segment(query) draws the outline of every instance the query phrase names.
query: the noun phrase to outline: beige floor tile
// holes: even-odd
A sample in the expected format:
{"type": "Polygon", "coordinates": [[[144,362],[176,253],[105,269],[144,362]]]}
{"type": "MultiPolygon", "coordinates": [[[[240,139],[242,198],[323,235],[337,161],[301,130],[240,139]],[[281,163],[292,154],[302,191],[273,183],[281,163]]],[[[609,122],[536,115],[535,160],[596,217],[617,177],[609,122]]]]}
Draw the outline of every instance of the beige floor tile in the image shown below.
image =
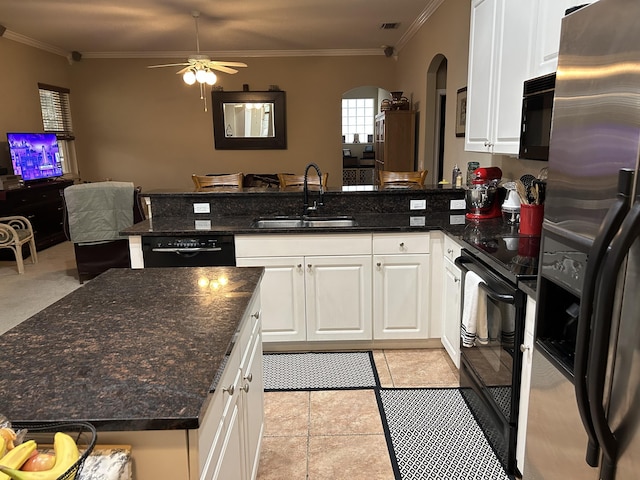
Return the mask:
{"type": "Polygon", "coordinates": [[[393,384],[390,372],[387,364],[385,355],[383,350],[374,350],[373,355],[376,368],[379,378],[380,383],[381,387],[392,388],[393,384]]]}
{"type": "Polygon", "coordinates": [[[307,480],[307,462],[308,436],[302,437],[263,437],[257,480],[307,480]]]}
{"type": "Polygon", "coordinates": [[[443,387],[459,387],[458,372],[446,358],[447,352],[443,349],[408,349],[406,350],[385,350],[385,355],[395,388],[443,387]]]}
{"type": "Polygon", "coordinates": [[[328,435],[381,434],[383,430],[374,390],[340,390],[336,391],[311,391],[310,410],[310,426],[309,431],[310,435],[328,435]]]}
{"type": "Polygon", "coordinates": [[[298,392],[266,392],[264,395],[265,419],[265,425],[264,436],[307,436],[309,427],[309,392],[303,391],[298,392]]]}
{"type": "Polygon", "coordinates": [[[309,438],[309,480],[337,480],[341,479],[356,480],[393,480],[394,476],[384,435],[380,435],[332,436],[317,436],[309,438]]]}

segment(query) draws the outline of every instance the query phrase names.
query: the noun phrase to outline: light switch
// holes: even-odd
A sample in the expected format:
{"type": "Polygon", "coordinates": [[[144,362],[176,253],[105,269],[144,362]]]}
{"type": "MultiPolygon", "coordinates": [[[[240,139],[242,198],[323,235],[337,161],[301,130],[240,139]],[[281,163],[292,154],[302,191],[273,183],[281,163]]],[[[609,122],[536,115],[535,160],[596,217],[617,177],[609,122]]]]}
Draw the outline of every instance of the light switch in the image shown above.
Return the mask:
{"type": "Polygon", "coordinates": [[[194,203],[193,205],[194,213],[210,213],[210,204],[208,203],[194,203]]]}
{"type": "Polygon", "coordinates": [[[426,209],[426,199],[422,199],[418,200],[410,200],[410,210],[422,210],[426,209]]]}

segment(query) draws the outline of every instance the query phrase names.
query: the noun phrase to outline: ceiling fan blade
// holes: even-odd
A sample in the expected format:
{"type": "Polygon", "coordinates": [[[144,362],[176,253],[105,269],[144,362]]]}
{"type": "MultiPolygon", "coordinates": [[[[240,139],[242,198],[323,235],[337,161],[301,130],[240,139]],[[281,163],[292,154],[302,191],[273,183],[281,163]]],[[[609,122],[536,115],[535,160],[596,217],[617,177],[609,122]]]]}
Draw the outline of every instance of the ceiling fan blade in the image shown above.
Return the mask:
{"type": "Polygon", "coordinates": [[[231,62],[215,61],[211,61],[212,64],[217,65],[231,67],[247,67],[247,64],[242,62],[231,62]]]}
{"type": "Polygon", "coordinates": [[[210,67],[208,68],[230,74],[234,74],[238,71],[232,68],[221,65],[212,64],[208,66],[210,67]]]}
{"type": "Polygon", "coordinates": [[[180,66],[189,65],[189,63],[183,63],[164,64],[158,65],[152,65],[146,67],[148,68],[156,68],[167,67],[180,66]]]}
{"type": "Polygon", "coordinates": [[[179,75],[184,73],[188,70],[192,68],[192,66],[190,65],[186,67],[182,69],[181,69],[175,73],[179,75]]]}

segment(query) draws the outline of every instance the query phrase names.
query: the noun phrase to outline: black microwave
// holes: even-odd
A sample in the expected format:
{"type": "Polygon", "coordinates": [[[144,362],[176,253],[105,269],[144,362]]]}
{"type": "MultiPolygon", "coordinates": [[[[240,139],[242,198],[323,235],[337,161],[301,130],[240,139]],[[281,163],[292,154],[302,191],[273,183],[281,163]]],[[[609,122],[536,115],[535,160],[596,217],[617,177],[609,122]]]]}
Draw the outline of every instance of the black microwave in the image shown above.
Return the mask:
{"type": "Polygon", "coordinates": [[[519,158],[534,160],[548,160],[549,147],[556,75],[555,72],[550,74],[524,81],[519,154],[519,158]]]}

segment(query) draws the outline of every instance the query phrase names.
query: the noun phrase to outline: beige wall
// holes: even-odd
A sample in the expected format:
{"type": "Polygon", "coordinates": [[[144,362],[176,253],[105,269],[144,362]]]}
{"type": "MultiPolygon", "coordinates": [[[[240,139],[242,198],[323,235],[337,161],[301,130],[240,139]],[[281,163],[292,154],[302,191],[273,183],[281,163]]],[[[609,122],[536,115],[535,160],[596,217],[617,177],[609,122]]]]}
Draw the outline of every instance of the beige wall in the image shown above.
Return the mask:
{"type": "MultiPolygon", "coordinates": [[[[70,65],[66,58],[0,38],[0,57],[5,65],[20,68],[5,68],[0,79],[0,89],[4,96],[0,110],[0,134],[10,131],[42,131],[37,91],[37,81],[71,88],[71,103],[81,180],[95,181],[105,179],[130,180],[148,190],[170,188],[191,190],[190,173],[219,173],[239,171],[250,173],[300,172],[312,160],[329,174],[329,185],[341,185],[341,98],[344,93],[359,86],[376,86],[390,91],[402,90],[419,111],[418,160],[420,165],[430,161],[431,142],[425,142],[427,128],[433,128],[431,119],[425,117],[433,98],[427,96],[428,70],[434,58],[439,54],[447,58],[447,107],[445,131],[445,179],[456,162],[464,169],[468,161],[475,160],[484,165],[497,164],[514,176],[523,170],[539,170],[539,163],[465,152],[463,138],[455,137],[454,128],[456,91],[467,84],[468,41],[470,0],[446,0],[401,50],[397,58],[380,56],[251,58],[244,59],[249,66],[235,75],[219,74],[219,84],[226,90],[241,90],[243,84],[249,84],[251,90],[265,90],[274,83],[287,93],[288,148],[284,150],[234,151],[214,149],[211,112],[205,112],[196,86],[185,86],[173,68],[147,69],[149,64],[170,63],[171,59],[86,59],[70,65]]],[[[436,183],[431,173],[427,183],[436,183]]]]}

